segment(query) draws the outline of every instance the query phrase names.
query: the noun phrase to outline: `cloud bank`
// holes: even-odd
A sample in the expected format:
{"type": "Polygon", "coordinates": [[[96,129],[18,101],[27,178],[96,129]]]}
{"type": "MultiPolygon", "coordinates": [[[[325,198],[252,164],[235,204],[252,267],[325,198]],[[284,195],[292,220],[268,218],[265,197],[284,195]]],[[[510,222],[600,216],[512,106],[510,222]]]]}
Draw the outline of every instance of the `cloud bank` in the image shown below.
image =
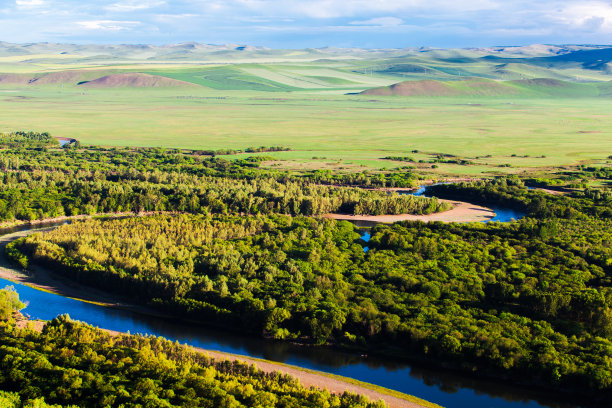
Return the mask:
{"type": "Polygon", "coordinates": [[[532,43],[612,43],[612,1],[590,0],[543,0],[536,2],[520,0],[467,0],[463,2],[444,0],[351,0],[147,0],[0,0],[0,40],[14,42],[50,41],[84,43],[145,43],[158,44],[194,41],[206,43],[232,43],[261,45],[279,48],[293,48],[331,46],[381,48],[421,46],[448,47],[462,47],[496,45],[520,45],[532,43]]]}

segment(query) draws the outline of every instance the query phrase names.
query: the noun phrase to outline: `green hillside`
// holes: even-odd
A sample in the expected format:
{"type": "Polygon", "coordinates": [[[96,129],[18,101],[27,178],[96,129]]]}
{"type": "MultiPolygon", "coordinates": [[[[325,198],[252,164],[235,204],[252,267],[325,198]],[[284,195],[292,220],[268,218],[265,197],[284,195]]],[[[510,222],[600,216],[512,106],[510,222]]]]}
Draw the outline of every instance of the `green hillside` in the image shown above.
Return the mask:
{"type": "Polygon", "coordinates": [[[426,80],[449,81],[476,78],[509,81],[539,78],[548,78],[571,82],[605,82],[611,80],[612,46],[567,46],[535,45],[523,47],[496,47],[472,49],[349,49],[333,48],[286,50],[234,45],[213,45],[190,43],[161,46],[139,45],[81,45],[41,43],[20,45],[0,42],[0,85],[18,83],[36,86],[53,84],[74,85],[79,82],[94,80],[110,73],[147,73],[193,83],[217,90],[246,90],[268,92],[339,90],[349,89],[359,91],[409,80],[426,80]],[[21,77],[7,78],[7,74],[21,74],[21,77]]]}
{"type": "Polygon", "coordinates": [[[496,81],[488,79],[477,78],[458,81],[440,81],[428,80],[404,81],[392,85],[365,90],[360,93],[366,95],[389,96],[483,96],[489,97],[502,96],[540,97],[538,98],[562,97],[572,98],[579,97],[610,97],[612,90],[611,83],[575,83],[549,78],[524,79],[508,81],[496,81]]]}

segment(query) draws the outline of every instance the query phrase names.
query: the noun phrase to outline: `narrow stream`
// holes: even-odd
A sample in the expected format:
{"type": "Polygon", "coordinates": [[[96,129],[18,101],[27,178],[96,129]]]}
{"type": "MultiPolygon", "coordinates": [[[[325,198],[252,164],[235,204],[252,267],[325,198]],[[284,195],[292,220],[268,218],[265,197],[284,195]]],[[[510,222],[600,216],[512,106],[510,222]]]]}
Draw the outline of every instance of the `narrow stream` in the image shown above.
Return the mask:
{"type": "MultiPolygon", "coordinates": [[[[525,213],[511,208],[507,208],[492,206],[488,207],[495,212],[495,216],[491,219],[483,222],[509,222],[513,220],[517,220],[523,218],[525,215],[525,213]]],[[[416,190],[412,192],[400,192],[400,194],[407,194],[417,196],[429,197],[426,194],[429,187],[440,184],[445,184],[444,182],[436,184],[421,186],[416,190]]]]}

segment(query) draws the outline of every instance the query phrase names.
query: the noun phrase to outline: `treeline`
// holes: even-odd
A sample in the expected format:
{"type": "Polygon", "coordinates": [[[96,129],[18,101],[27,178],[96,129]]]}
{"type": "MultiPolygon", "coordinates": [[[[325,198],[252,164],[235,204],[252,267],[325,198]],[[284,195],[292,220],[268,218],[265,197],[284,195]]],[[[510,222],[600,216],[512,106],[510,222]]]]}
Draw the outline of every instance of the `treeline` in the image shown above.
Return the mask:
{"type": "Polygon", "coordinates": [[[388,176],[350,175],[339,181],[343,186],[334,185],[335,178],[330,178],[324,173],[297,176],[260,169],[257,157],[233,161],[221,159],[208,159],[164,149],[121,150],[117,149],[80,149],[40,151],[26,147],[5,150],[0,161],[0,220],[30,220],[69,215],[109,212],[174,211],[196,213],[222,213],[316,215],[334,212],[353,214],[396,214],[405,213],[424,214],[450,209],[449,205],[433,199],[389,194],[383,191],[366,190],[345,186],[350,184],[361,185],[385,184],[388,176]]]}
{"type": "Polygon", "coordinates": [[[412,162],[416,162],[416,161],[413,157],[409,156],[386,156],[381,159],[386,160],[397,161],[412,162]]]}
{"type": "Polygon", "coordinates": [[[31,148],[54,147],[59,147],[59,141],[46,132],[41,133],[29,131],[30,132],[20,131],[15,132],[7,133],[0,133],[0,146],[6,148],[18,148],[26,146],[31,148]]]}
{"type": "Polygon", "coordinates": [[[273,146],[269,147],[265,146],[261,146],[259,147],[249,147],[243,150],[237,149],[228,149],[206,150],[195,150],[192,152],[196,155],[205,155],[209,156],[224,155],[233,155],[243,153],[253,153],[270,152],[291,151],[291,148],[287,147],[279,146],[273,146]]]}
{"type": "Polygon", "coordinates": [[[58,169],[87,170],[98,171],[104,174],[132,169],[137,172],[156,171],[162,173],[184,173],[202,176],[231,177],[242,178],[273,177],[280,181],[289,180],[301,180],[319,183],[366,187],[414,187],[418,178],[415,174],[408,171],[392,173],[370,173],[366,171],[358,173],[337,173],[326,170],[315,170],[308,172],[294,174],[289,172],[260,168],[261,156],[249,156],[232,160],[220,158],[207,158],[197,154],[198,151],[187,151],[178,149],[158,148],[106,148],[91,146],[86,148],[49,150],[41,154],[40,150],[30,143],[25,142],[20,145],[4,151],[0,166],[1,170],[19,170],[30,171],[34,169],[49,170],[58,169]]]}
{"type": "Polygon", "coordinates": [[[562,195],[554,195],[535,190],[531,190],[526,187],[522,180],[515,178],[502,178],[494,180],[486,180],[434,185],[428,188],[428,194],[443,198],[460,200],[483,205],[511,207],[526,212],[528,216],[540,218],[583,218],[587,216],[610,219],[612,215],[612,191],[599,189],[587,189],[562,195]]]}
{"type": "Polygon", "coordinates": [[[450,164],[469,165],[476,164],[472,161],[468,160],[459,158],[453,155],[437,154],[433,159],[425,160],[422,159],[417,161],[411,156],[387,156],[382,158],[383,160],[400,161],[404,162],[421,163],[445,163],[450,164]]]}
{"type": "Polygon", "coordinates": [[[568,191],[568,189],[572,189],[587,188],[590,181],[597,180],[601,182],[609,188],[610,184],[609,181],[612,180],[612,167],[608,166],[596,166],[578,165],[577,168],[554,172],[554,174],[542,177],[525,179],[525,182],[532,186],[555,189],[559,191],[568,191]]]}
{"type": "Polygon", "coordinates": [[[45,171],[28,173],[8,172],[0,174],[0,220],[33,220],[67,215],[90,214],[110,212],[174,211],[199,214],[218,213],[317,215],[329,213],[368,214],[426,214],[450,209],[451,205],[433,198],[427,198],[346,187],[337,187],[297,181],[280,182],[272,178],[241,179],[174,174],[138,173],[129,171],[120,174],[104,176],[89,173],[81,174],[45,171]]]}
{"type": "Polygon", "coordinates": [[[251,365],[235,361],[217,361],[203,354],[160,338],[125,335],[114,336],[93,327],[72,321],[66,316],[60,316],[45,325],[41,333],[27,329],[19,329],[13,324],[0,322],[0,403],[3,408],[35,408],[64,406],[85,407],[205,407],[216,408],[265,407],[300,408],[304,407],[357,408],[385,408],[384,402],[369,402],[365,397],[348,393],[334,395],[325,390],[302,387],[298,380],[278,372],[266,373],[251,365]]]}
{"type": "Polygon", "coordinates": [[[368,253],[364,253],[354,226],[348,222],[286,217],[196,217],[184,215],[76,222],[44,234],[36,234],[8,246],[74,280],[138,299],[181,317],[281,339],[291,339],[319,344],[336,344],[454,364],[458,368],[576,391],[595,390],[598,398],[612,398],[612,369],[609,357],[612,352],[612,284],[609,259],[612,221],[587,217],[565,221],[526,219],[513,223],[470,224],[462,225],[409,222],[374,227],[368,253]]]}
{"type": "Polygon", "coordinates": [[[418,186],[418,177],[409,171],[378,173],[372,173],[365,171],[358,173],[343,173],[333,172],[329,170],[315,170],[300,177],[300,178],[309,180],[318,183],[330,185],[338,185],[355,186],[369,188],[413,188],[418,186]]]}

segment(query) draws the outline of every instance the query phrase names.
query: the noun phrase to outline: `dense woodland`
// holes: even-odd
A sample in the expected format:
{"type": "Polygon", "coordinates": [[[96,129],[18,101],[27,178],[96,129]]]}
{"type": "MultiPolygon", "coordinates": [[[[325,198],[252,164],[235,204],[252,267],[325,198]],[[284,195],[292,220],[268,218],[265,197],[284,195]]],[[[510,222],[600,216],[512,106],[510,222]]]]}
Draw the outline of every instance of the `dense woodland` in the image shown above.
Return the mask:
{"type": "Polygon", "coordinates": [[[600,189],[585,189],[562,195],[538,194],[526,187],[523,181],[517,178],[503,178],[497,180],[477,181],[447,184],[438,184],[428,188],[428,193],[440,198],[459,199],[477,204],[510,207],[525,211],[530,217],[544,218],[585,219],[590,216],[595,218],[612,219],[612,191],[600,189]]]}
{"type": "Polygon", "coordinates": [[[59,143],[57,139],[53,137],[47,132],[40,133],[36,132],[32,132],[16,131],[18,132],[6,133],[0,133],[0,146],[4,147],[22,149],[23,147],[36,149],[40,151],[48,147],[59,147],[59,143]]]}
{"type": "Polygon", "coordinates": [[[407,179],[397,176],[387,181],[388,176],[350,175],[337,179],[321,172],[300,176],[260,169],[261,155],[232,161],[219,158],[205,158],[175,150],[153,149],[76,149],[72,147],[49,149],[39,146],[38,139],[44,137],[39,134],[24,133],[30,142],[13,147],[7,142],[0,156],[0,220],[33,220],[69,215],[119,212],[178,211],[198,214],[217,213],[316,215],[338,212],[352,214],[426,214],[450,209],[449,204],[432,199],[387,193],[383,191],[366,190],[348,186],[366,184],[370,186],[393,184],[395,179],[414,182],[413,176],[407,179]]]}
{"type": "Polygon", "coordinates": [[[236,328],[279,339],[362,348],[390,354],[451,362],[464,369],[498,375],[513,376],[551,386],[597,390],[602,398],[612,391],[612,288],[611,261],[612,221],[592,218],[576,219],[526,219],[511,224],[452,224],[408,222],[376,226],[365,254],[353,224],[331,220],[281,216],[266,217],[159,215],[150,217],[75,222],[44,234],[36,234],[8,246],[34,262],[42,263],[75,280],[139,299],[150,305],[194,321],[236,328]]]}
{"type": "Polygon", "coordinates": [[[48,216],[53,208],[62,208],[67,214],[118,211],[172,211],[176,214],[77,221],[43,234],[35,234],[7,245],[7,255],[23,268],[33,262],[43,264],[76,281],[127,296],[181,318],[287,341],[352,348],[401,357],[421,359],[462,370],[576,392],[598,401],[612,401],[612,197],[607,190],[586,189],[559,196],[529,189],[517,178],[433,186],[435,196],[523,210],[528,217],[512,223],[454,224],[407,222],[373,227],[367,253],[354,224],[304,216],[336,211],[374,214],[404,210],[407,204],[416,213],[442,209],[438,200],[412,201],[393,195],[334,184],[360,185],[359,176],[373,186],[395,177],[361,174],[340,183],[320,172],[300,176],[263,170],[257,158],[237,160],[205,159],[176,151],[71,149],[42,151],[21,149],[2,156],[5,198],[6,208],[36,208],[28,203],[48,204],[37,216],[48,216]]]}
{"type": "Polygon", "coordinates": [[[254,366],[234,361],[217,361],[202,354],[160,338],[125,335],[114,336],[93,327],[72,321],[66,316],[60,316],[45,325],[41,333],[28,329],[18,329],[13,322],[0,322],[0,406],[4,408],[99,407],[190,407],[231,408],[250,407],[271,408],[275,407],[292,408],[312,407],[347,408],[385,408],[384,402],[370,402],[364,397],[352,394],[333,395],[325,390],[307,389],[292,377],[278,373],[265,373],[254,366]]]}

